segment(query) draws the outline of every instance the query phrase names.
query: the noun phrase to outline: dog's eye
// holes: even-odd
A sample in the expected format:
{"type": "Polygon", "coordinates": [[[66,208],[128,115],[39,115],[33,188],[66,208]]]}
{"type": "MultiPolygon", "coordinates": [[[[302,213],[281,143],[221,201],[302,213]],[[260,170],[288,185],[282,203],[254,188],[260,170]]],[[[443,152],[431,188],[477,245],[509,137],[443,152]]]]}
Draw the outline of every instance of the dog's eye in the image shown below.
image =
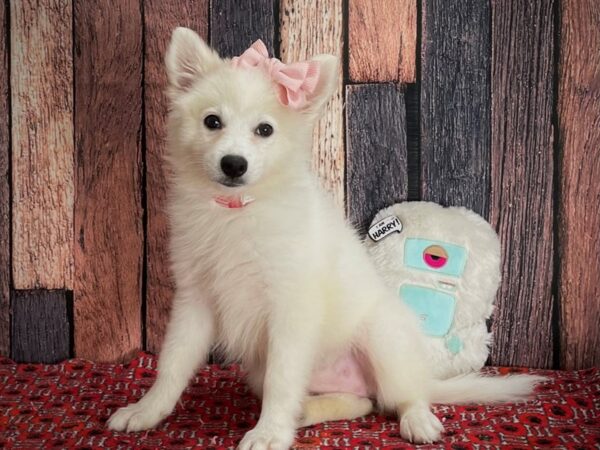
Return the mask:
{"type": "Polygon", "coordinates": [[[217,129],[221,129],[222,127],[221,119],[216,115],[210,114],[212,115],[208,115],[204,120],[204,123],[206,127],[212,130],[217,129]]]}
{"type": "Polygon", "coordinates": [[[272,135],[273,131],[274,131],[272,126],[270,124],[266,123],[260,123],[255,130],[255,134],[256,134],[262,137],[267,137],[271,135],[272,135]]]}

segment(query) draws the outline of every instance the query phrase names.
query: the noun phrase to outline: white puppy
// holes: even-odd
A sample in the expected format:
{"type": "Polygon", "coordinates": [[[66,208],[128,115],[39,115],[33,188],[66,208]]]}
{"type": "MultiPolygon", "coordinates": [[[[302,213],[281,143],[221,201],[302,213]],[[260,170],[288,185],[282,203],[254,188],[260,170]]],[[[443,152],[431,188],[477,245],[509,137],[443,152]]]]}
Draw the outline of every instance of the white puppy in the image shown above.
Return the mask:
{"type": "Polygon", "coordinates": [[[416,316],[381,281],[360,239],[320,187],[309,166],[313,127],[336,85],[338,61],[332,56],[317,56],[309,63],[289,67],[266,57],[259,45],[250,49],[238,60],[222,60],[191,29],[175,29],[166,57],[171,108],[168,126],[168,159],[172,172],[169,210],[171,222],[171,257],[176,290],[170,321],[158,366],[158,379],[142,400],[119,410],[109,420],[110,429],[133,431],[154,427],[173,410],[183,390],[215,345],[233,360],[239,360],[248,372],[248,381],[255,394],[262,396],[262,411],[258,423],[241,441],[239,449],[286,449],[292,444],[297,425],[364,414],[372,410],[369,396],[376,399],[380,407],[399,412],[401,436],[416,443],[438,441],[443,425],[430,410],[430,402],[502,401],[519,399],[531,392],[535,377],[483,378],[475,374],[442,382],[431,378],[416,316]],[[311,379],[320,376],[314,372],[330,370],[335,362],[333,372],[365,382],[348,389],[311,389],[311,379]]]}

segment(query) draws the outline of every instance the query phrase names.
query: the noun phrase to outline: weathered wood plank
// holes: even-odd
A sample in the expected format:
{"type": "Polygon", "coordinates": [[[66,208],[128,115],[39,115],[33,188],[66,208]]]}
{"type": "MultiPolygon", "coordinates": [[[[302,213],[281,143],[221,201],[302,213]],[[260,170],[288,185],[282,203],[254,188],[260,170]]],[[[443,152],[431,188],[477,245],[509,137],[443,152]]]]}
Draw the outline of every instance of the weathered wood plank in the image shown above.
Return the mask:
{"type": "Polygon", "coordinates": [[[417,4],[416,0],[381,0],[376,2],[356,0],[349,1],[348,18],[349,75],[351,81],[360,82],[375,82],[396,81],[404,83],[413,83],[416,79],[417,4]]]}
{"type": "Polygon", "coordinates": [[[8,355],[10,350],[10,280],[11,276],[10,239],[10,163],[9,88],[10,83],[9,78],[8,18],[9,12],[7,3],[1,3],[0,8],[0,355],[8,355]]]}
{"type": "Polygon", "coordinates": [[[422,0],[421,116],[421,184],[422,199],[448,205],[459,205],[467,207],[486,217],[488,212],[490,169],[490,82],[489,78],[490,54],[489,2],[449,2],[445,0],[422,0]]]}
{"type": "Polygon", "coordinates": [[[70,329],[67,297],[65,291],[29,290],[31,291],[14,291],[13,296],[12,321],[12,341],[11,358],[18,362],[53,363],[69,358],[70,329]]]}
{"type": "Polygon", "coordinates": [[[111,1],[105,0],[92,3],[84,0],[75,0],[75,129],[76,147],[75,256],[74,311],[75,329],[75,350],[77,356],[102,361],[116,361],[125,359],[127,355],[141,348],[142,211],[140,190],[142,109],[142,21],[140,3],[136,0],[111,1]]]}
{"type": "Polygon", "coordinates": [[[396,84],[370,84],[346,86],[347,152],[346,206],[349,219],[362,234],[366,233],[368,226],[377,212],[381,209],[407,199],[407,162],[406,129],[404,96],[396,84]]]}
{"type": "Polygon", "coordinates": [[[11,3],[11,65],[12,120],[13,242],[13,281],[16,289],[31,289],[40,287],[52,289],[72,288],[73,242],[73,73],[72,50],[72,0],[24,0],[11,3]]]}
{"type": "Polygon", "coordinates": [[[600,18],[597,0],[563,0],[560,4],[560,52],[558,94],[558,112],[560,156],[559,253],[560,345],[560,367],[567,369],[585,368],[600,365],[600,242],[598,238],[600,227],[600,79],[600,18]]]}
{"type": "Polygon", "coordinates": [[[554,9],[553,0],[538,0],[527,2],[510,2],[492,0],[492,139],[490,221],[499,233],[502,244],[502,266],[503,280],[496,299],[497,306],[493,321],[494,340],[491,351],[491,363],[497,365],[515,365],[551,368],[553,360],[553,335],[552,330],[553,300],[552,289],[553,267],[553,137],[552,114],[553,107],[554,9]]]}
{"type": "MultiPolygon", "coordinates": [[[[285,62],[305,60],[317,54],[327,53],[337,55],[341,60],[343,56],[343,16],[341,0],[321,0],[317,1],[305,0],[282,0],[280,12],[281,28],[281,59],[285,62]]],[[[343,117],[343,83],[342,64],[339,65],[338,86],[323,116],[316,126],[313,147],[313,168],[318,175],[326,189],[332,193],[337,204],[342,208],[344,199],[344,140],[343,117]]]]}
{"type": "Polygon", "coordinates": [[[145,28],[144,101],[146,140],[146,184],[147,228],[146,247],[147,251],[146,306],[146,350],[157,353],[161,347],[169,312],[173,288],[169,270],[168,257],[168,222],[165,210],[167,187],[163,157],[165,149],[165,121],[168,110],[168,103],[164,91],[167,83],[164,65],[164,54],[173,29],[179,25],[194,29],[206,40],[208,31],[208,0],[150,0],[145,2],[144,12],[145,28]]]}
{"type": "Polygon", "coordinates": [[[420,201],[420,123],[419,86],[416,84],[408,84],[405,89],[404,96],[406,107],[406,123],[407,145],[407,177],[408,189],[407,200],[412,201],[420,201]]]}
{"type": "Polygon", "coordinates": [[[275,41],[275,23],[274,10],[275,2],[271,0],[211,0],[210,7],[210,45],[217,50],[221,56],[228,57],[239,55],[258,39],[262,40],[268,49],[270,55],[274,55],[275,41]]]}

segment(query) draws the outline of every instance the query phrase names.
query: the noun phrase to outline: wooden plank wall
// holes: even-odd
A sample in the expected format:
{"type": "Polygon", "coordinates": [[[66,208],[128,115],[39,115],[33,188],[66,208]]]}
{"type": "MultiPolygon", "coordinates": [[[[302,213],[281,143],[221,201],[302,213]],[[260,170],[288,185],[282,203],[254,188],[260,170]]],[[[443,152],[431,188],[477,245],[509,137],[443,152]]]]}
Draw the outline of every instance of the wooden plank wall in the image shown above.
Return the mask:
{"type": "Polygon", "coordinates": [[[390,83],[377,84],[349,85],[346,90],[347,136],[347,213],[348,218],[359,231],[361,235],[365,234],[372,219],[379,210],[390,205],[407,199],[408,187],[406,129],[404,96],[398,86],[390,83]]]}
{"type": "Polygon", "coordinates": [[[10,240],[11,236],[10,189],[10,133],[9,88],[10,84],[9,77],[9,47],[8,36],[9,12],[7,3],[0,3],[0,10],[0,355],[8,355],[10,350],[10,287],[11,275],[10,240]]]}
{"type": "Polygon", "coordinates": [[[53,363],[61,361],[70,356],[69,328],[69,306],[67,300],[67,293],[63,290],[19,290],[14,295],[12,312],[13,320],[11,356],[18,361],[53,363]]]}
{"type": "Polygon", "coordinates": [[[558,77],[559,201],[559,250],[558,257],[559,267],[558,282],[560,306],[560,366],[567,368],[600,366],[600,242],[598,238],[600,226],[600,17],[597,0],[563,0],[560,5],[560,28],[561,44],[558,77]]]}
{"type": "Polygon", "coordinates": [[[554,160],[552,110],[554,74],[553,70],[555,5],[553,0],[539,0],[527,2],[508,2],[493,0],[492,5],[492,119],[490,220],[500,234],[504,256],[502,271],[504,275],[496,300],[497,309],[493,325],[495,344],[492,351],[491,360],[493,364],[551,367],[553,363],[554,343],[552,324],[553,308],[552,280],[554,263],[553,254],[553,229],[554,213],[553,194],[554,160]],[[519,341],[519,346],[510,344],[519,341]]]}
{"type": "Polygon", "coordinates": [[[600,171],[600,56],[600,26],[594,0],[472,1],[418,0],[382,0],[376,3],[353,0],[127,0],[95,4],[82,0],[40,0],[4,3],[0,11],[0,352],[21,361],[52,361],[74,355],[105,361],[123,361],[142,348],[154,352],[160,349],[173,289],[167,262],[168,223],[164,210],[167,177],[164,166],[166,100],[163,54],[174,26],[192,27],[226,57],[239,54],[260,37],[272,53],[286,62],[325,52],[341,57],[337,91],[315,131],[313,166],[338,204],[362,232],[378,208],[409,198],[470,207],[490,220],[502,238],[504,276],[492,325],[495,336],[490,363],[573,368],[600,364],[599,243],[600,171]]]}
{"type": "Polygon", "coordinates": [[[74,309],[75,355],[103,361],[121,360],[142,347],[142,277],[143,255],[142,199],[142,85],[143,75],[142,14],[140,2],[134,0],[90,2],[85,0],[75,0],[74,10],[75,72],[75,138],[76,144],[75,257],[74,309]]]}
{"type": "Polygon", "coordinates": [[[16,293],[12,299],[12,352],[16,359],[54,361],[69,357],[70,328],[58,319],[67,311],[67,298],[59,293],[50,293],[47,289],[71,289],[73,266],[73,198],[74,194],[73,171],[73,98],[72,1],[32,1],[10,2],[10,71],[11,113],[12,275],[14,289],[27,289],[26,294],[16,293]],[[31,321],[35,319],[44,321],[43,326],[31,321]]]}
{"type": "Polygon", "coordinates": [[[276,43],[275,36],[275,9],[276,3],[271,0],[246,0],[242,1],[234,0],[211,0],[210,7],[210,43],[223,57],[230,57],[239,55],[249,47],[255,40],[260,39],[265,43],[270,55],[277,55],[275,48],[276,43]]]}
{"type": "MultiPolygon", "coordinates": [[[[280,9],[281,59],[285,62],[305,60],[314,55],[325,53],[333,54],[342,59],[344,50],[343,39],[343,21],[342,0],[282,0],[280,9]]],[[[338,86],[323,116],[317,124],[314,137],[312,167],[319,176],[327,190],[331,192],[337,204],[342,207],[344,203],[344,180],[345,176],[343,99],[343,67],[340,63],[338,78],[338,86]]]]}
{"type": "Polygon", "coordinates": [[[448,2],[444,0],[427,0],[422,2],[422,32],[420,93],[421,103],[421,185],[422,199],[448,205],[458,205],[465,206],[486,217],[488,212],[490,167],[490,78],[490,51],[489,6],[487,2],[448,2]]]}
{"type": "Polygon", "coordinates": [[[73,261],[73,106],[72,5],[70,0],[23,0],[11,3],[11,49],[12,149],[13,280],[16,289],[34,289],[40,287],[51,289],[71,289],[73,261]]]}
{"type": "Polygon", "coordinates": [[[173,29],[178,26],[184,26],[193,29],[206,39],[208,34],[208,0],[165,0],[146,2],[144,9],[145,56],[144,67],[144,107],[146,180],[145,184],[147,221],[146,226],[146,311],[145,315],[146,333],[145,347],[152,352],[158,352],[162,343],[173,290],[172,281],[169,274],[168,256],[168,222],[165,211],[165,203],[167,192],[165,168],[163,162],[166,140],[164,125],[168,110],[168,106],[164,91],[167,81],[163,63],[165,51],[173,29]]]}
{"type": "Polygon", "coordinates": [[[396,1],[392,0],[385,0],[380,2],[350,1],[348,14],[349,30],[348,36],[349,46],[349,77],[352,82],[391,82],[412,83],[416,82],[417,0],[396,1]]]}
{"type": "Polygon", "coordinates": [[[377,211],[391,204],[407,199],[409,179],[407,160],[407,140],[406,111],[404,94],[407,84],[416,81],[417,0],[400,2],[392,0],[376,6],[368,2],[350,2],[348,14],[349,76],[351,82],[356,84],[346,86],[346,125],[347,129],[346,186],[346,211],[349,219],[363,234],[377,211]]]}

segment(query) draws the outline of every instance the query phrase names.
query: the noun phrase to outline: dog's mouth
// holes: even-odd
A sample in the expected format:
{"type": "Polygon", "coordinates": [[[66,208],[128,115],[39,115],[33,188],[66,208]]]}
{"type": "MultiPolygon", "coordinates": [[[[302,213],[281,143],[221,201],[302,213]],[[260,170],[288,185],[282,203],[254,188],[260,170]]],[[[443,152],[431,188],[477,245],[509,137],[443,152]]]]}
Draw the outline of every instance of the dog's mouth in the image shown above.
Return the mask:
{"type": "Polygon", "coordinates": [[[231,179],[233,178],[222,178],[216,181],[223,186],[234,188],[237,187],[245,186],[247,184],[246,183],[243,179],[239,178],[231,179]]]}

